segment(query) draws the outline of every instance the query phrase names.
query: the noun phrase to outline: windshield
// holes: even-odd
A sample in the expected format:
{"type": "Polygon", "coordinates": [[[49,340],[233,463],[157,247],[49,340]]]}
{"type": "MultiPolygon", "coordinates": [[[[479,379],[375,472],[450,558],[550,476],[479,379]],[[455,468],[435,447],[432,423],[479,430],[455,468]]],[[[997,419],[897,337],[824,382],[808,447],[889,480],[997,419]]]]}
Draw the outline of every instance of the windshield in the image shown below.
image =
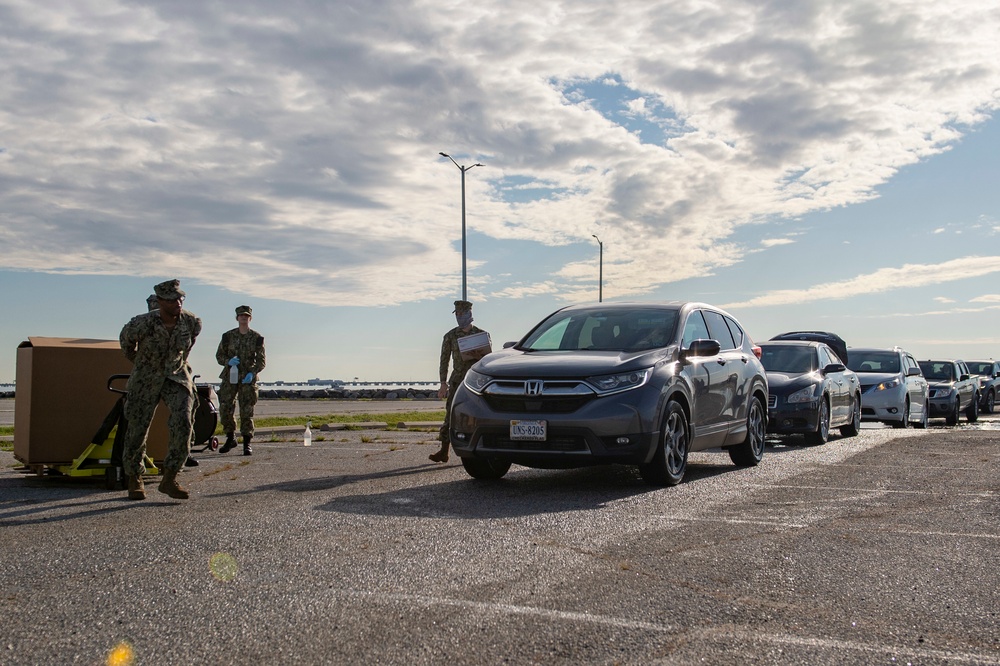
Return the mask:
{"type": "Polygon", "coordinates": [[[814,347],[791,347],[761,344],[762,355],[760,359],[766,371],[790,374],[803,374],[816,370],[814,347]]]}
{"type": "Polygon", "coordinates": [[[950,362],[937,362],[927,361],[918,363],[926,379],[933,381],[952,381],[954,378],[953,364],[950,362]]]}
{"type": "Polygon", "coordinates": [[[993,363],[987,362],[969,362],[967,364],[971,373],[976,375],[991,376],[993,371],[993,363]]]}
{"type": "Polygon", "coordinates": [[[671,344],[674,339],[678,315],[677,310],[650,309],[623,310],[619,309],[593,309],[557,312],[541,323],[525,340],[520,347],[533,351],[573,351],[584,350],[630,352],[659,348],[671,344]]]}
{"type": "Polygon", "coordinates": [[[850,369],[859,373],[900,373],[900,362],[898,353],[890,351],[864,352],[851,349],[849,361],[847,364],[850,369]]]}

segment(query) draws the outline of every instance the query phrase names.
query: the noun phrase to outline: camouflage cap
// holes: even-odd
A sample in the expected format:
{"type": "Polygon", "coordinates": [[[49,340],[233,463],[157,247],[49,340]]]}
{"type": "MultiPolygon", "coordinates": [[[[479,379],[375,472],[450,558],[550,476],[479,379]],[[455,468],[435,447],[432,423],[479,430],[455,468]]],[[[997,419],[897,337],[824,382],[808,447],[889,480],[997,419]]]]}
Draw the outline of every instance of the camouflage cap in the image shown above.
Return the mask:
{"type": "Polygon", "coordinates": [[[458,300],[454,302],[454,308],[453,313],[465,312],[471,310],[473,305],[471,302],[463,300],[458,300]]]}
{"type": "Polygon", "coordinates": [[[178,279],[164,281],[154,286],[154,291],[157,298],[165,300],[177,300],[185,297],[185,292],[180,289],[180,283],[178,279]]]}
{"type": "Polygon", "coordinates": [[[252,316],[252,308],[248,305],[242,305],[237,307],[235,311],[237,317],[244,314],[247,315],[252,316]]]}
{"type": "Polygon", "coordinates": [[[154,294],[150,294],[146,300],[149,312],[159,309],[159,305],[157,300],[157,296],[154,294]]]}

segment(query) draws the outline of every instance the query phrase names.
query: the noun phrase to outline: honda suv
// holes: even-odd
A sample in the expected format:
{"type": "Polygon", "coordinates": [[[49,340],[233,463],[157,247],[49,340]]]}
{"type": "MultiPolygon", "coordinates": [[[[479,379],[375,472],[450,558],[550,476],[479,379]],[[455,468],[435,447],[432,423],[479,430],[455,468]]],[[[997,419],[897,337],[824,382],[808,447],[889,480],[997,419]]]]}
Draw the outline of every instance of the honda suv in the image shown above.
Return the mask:
{"type": "Polygon", "coordinates": [[[961,412],[964,412],[969,423],[978,421],[979,393],[978,379],[973,377],[964,361],[958,360],[929,360],[918,363],[924,375],[930,383],[930,418],[945,418],[948,425],[957,425],[961,412]]]}
{"type": "Polygon", "coordinates": [[[918,364],[912,355],[898,347],[889,349],[875,348],[853,348],[849,350],[848,367],[857,373],[861,383],[862,399],[862,421],[873,421],[880,422],[899,428],[907,428],[912,423],[921,428],[926,428],[929,415],[929,388],[918,364]]]}
{"type": "Polygon", "coordinates": [[[652,485],[669,486],[682,481],[690,452],[722,447],[737,466],[755,466],[761,461],[765,444],[767,388],[765,371],[758,357],[759,350],[733,316],[708,304],[674,302],[658,304],[629,303],[577,305],[558,310],[536,325],[523,339],[483,358],[470,369],[454,398],[450,421],[450,441],[467,472],[476,479],[498,479],[514,464],[539,468],[558,469],[612,463],[637,465],[642,478],[652,485]]]}

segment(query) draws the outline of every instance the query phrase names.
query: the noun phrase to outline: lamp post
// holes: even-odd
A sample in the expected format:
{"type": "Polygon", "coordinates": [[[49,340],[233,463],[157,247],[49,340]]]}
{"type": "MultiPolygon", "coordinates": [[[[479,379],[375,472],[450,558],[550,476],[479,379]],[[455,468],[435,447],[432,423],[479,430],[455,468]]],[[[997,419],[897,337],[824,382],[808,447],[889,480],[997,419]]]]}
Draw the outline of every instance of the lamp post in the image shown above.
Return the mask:
{"type": "Polygon", "coordinates": [[[483,164],[477,163],[470,166],[459,165],[449,154],[439,151],[439,155],[449,158],[461,172],[461,195],[462,217],[462,300],[467,301],[467,273],[466,266],[467,262],[466,239],[466,206],[465,183],[465,173],[472,168],[484,166],[483,164]]]}
{"type": "Polygon", "coordinates": [[[599,244],[600,251],[599,258],[599,302],[603,302],[603,242],[595,235],[591,235],[596,239],[599,244]]]}

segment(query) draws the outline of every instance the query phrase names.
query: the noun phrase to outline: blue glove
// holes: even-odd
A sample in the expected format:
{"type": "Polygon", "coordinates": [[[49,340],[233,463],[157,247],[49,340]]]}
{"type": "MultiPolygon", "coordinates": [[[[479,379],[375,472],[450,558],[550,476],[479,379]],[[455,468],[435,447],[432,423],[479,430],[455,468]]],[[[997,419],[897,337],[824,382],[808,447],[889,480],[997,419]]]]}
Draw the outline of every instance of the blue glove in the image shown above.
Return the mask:
{"type": "Polygon", "coordinates": [[[243,384],[249,384],[253,381],[254,374],[253,372],[248,372],[242,381],[243,384]]]}
{"type": "Polygon", "coordinates": [[[239,358],[235,356],[227,361],[227,365],[232,366],[237,366],[239,363],[239,358]]]}

